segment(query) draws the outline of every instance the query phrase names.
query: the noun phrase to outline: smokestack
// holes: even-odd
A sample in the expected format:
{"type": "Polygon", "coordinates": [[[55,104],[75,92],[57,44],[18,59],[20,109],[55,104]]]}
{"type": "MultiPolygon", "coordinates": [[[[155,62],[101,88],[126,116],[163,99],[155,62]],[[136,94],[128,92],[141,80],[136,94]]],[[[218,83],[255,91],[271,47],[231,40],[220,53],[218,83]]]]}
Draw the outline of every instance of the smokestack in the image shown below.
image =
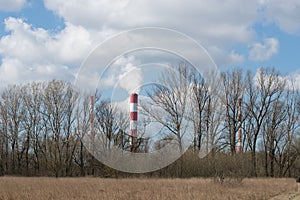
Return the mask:
{"type": "Polygon", "coordinates": [[[94,138],[93,128],[94,114],[94,96],[90,96],[89,111],[89,122],[90,130],[90,134],[89,134],[91,138],[94,138]]]}
{"type": "Polygon", "coordinates": [[[89,111],[90,109],[89,114],[89,120],[90,124],[92,124],[94,119],[93,113],[94,111],[94,96],[90,96],[90,104],[89,111]]]}
{"type": "Polygon", "coordinates": [[[137,137],[137,129],[138,111],[138,94],[134,93],[130,95],[130,141],[131,149],[133,149],[134,142],[137,137]]]}
{"type": "Polygon", "coordinates": [[[238,100],[238,138],[237,149],[238,153],[242,153],[242,117],[241,106],[242,100],[240,97],[238,100]]]}

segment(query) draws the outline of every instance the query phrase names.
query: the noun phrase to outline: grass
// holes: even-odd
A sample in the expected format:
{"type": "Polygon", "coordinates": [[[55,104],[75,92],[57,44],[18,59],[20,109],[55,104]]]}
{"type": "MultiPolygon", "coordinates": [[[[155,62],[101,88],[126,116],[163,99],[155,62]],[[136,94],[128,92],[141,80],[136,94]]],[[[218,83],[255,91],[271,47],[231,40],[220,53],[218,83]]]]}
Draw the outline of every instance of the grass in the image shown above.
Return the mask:
{"type": "Polygon", "coordinates": [[[190,179],[114,179],[88,178],[36,178],[14,177],[0,177],[0,200],[16,200],[21,199],[40,200],[61,199],[59,200],[72,199],[80,199],[84,200],[93,199],[166,199],[182,199],[186,200],[191,199],[228,199],[232,200],[236,199],[240,200],[249,199],[266,199],[283,193],[292,192],[297,190],[297,184],[294,179],[245,179],[241,182],[231,181],[226,181],[222,184],[216,182],[211,179],[194,178],[190,179]]]}

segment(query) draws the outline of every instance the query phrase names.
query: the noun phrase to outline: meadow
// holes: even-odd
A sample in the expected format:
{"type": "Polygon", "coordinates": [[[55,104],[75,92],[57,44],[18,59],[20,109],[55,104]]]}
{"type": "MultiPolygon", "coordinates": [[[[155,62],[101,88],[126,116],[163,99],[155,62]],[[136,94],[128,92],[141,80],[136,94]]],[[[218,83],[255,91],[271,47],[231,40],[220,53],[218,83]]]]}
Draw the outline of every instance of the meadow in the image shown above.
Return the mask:
{"type": "Polygon", "coordinates": [[[139,179],[135,178],[121,179],[111,179],[95,178],[91,177],[87,178],[54,178],[38,177],[34,178],[20,177],[0,177],[0,200],[22,200],[26,199],[35,200],[43,200],[58,199],[62,200],[71,199],[80,199],[84,200],[93,199],[152,199],[205,199],[210,200],[223,199],[237,200],[256,199],[269,199],[283,194],[294,193],[297,191],[297,184],[294,179],[278,179],[272,178],[243,179],[242,181],[232,180],[226,180],[222,183],[216,180],[208,178],[174,179],[143,178],[139,179]]]}

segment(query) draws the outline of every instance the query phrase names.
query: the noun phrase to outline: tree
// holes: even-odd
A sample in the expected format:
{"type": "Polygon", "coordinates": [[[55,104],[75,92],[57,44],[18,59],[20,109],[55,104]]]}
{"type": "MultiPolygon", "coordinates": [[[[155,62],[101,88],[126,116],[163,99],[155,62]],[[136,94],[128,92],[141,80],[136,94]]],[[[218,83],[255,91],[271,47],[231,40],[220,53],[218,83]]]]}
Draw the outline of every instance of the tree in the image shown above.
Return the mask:
{"type": "Polygon", "coordinates": [[[230,147],[230,151],[232,155],[236,155],[236,133],[237,133],[239,128],[240,128],[238,124],[238,103],[239,99],[242,99],[244,91],[244,85],[242,73],[242,70],[238,69],[234,69],[234,70],[222,73],[222,78],[224,91],[224,95],[222,98],[221,96],[222,102],[225,106],[225,130],[227,130],[228,138],[228,142],[230,147]]]}
{"type": "Polygon", "coordinates": [[[281,129],[283,136],[279,142],[277,146],[276,151],[275,161],[279,168],[278,172],[278,176],[285,176],[288,174],[289,178],[293,175],[291,169],[297,158],[299,154],[298,148],[296,143],[297,139],[297,134],[299,131],[300,124],[299,123],[299,116],[300,110],[297,106],[297,101],[299,101],[299,91],[295,87],[295,83],[292,79],[291,85],[287,85],[286,89],[285,96],[282,103],[284,104],[285,110],[285,116],[286,114],[285,120],[283,120],[281,129]]]}
{"type": "Polygon", "coordinates": [[[183,150],[183,143],[182,139],[184,134],[186,134],[187,123],[188,123],[187,117],[188,113],[191,109],[188,105],[190,94],[190,85],[191,75],[187,65],[183,64],[173,69],[169,69],[164,72],[161,76],[158,84],[153,85],[151,89],[147,91],[147,95],[150,100],[147,104],[143,104],[141,105],[144,111],[154,120],[162,125],[165,129],[164,134],[167,134],[163,137],[163,141],[166,137],[168,138],[172,138],[178,143],[178,149],[181,153],[183,150]]]}
{"type": "Polygon", "coordinates": [[[77,143],[74,143],[73,141],[75,133],[74,118],[73,112],[75,107],[75,103],[78,96],[69,84],[67,84],[61,81],[52,81],[47,84],[43,98],[43,109],[42,113],[47,126],[45,132],[50,138],[47,138],[46,145],[49,145],[49,154],[50,158],[53,163],[49,163],[52,167],[53,171],[57,177],[65,174],[66,172],[69,176],[71,164],[73,156],[77,143]]]}
{"type": "Polygon", "coordinates": [[[246,121],[248,127],[246,130],[246,135],[249,147],[251,151],[252,159],[252,175],[257,177],[257,163],[256,159],[257,143],[258,139],[261,135],[263,130],[263,126],[266,122],[267,116],[273,103],[280,99],[284,90],[285,82],[280,78],[279,73],[274,70],[275,69],[266,68],[264,69],[260,69],[256,77],[255,75],[253,82],[253,76],[251,72],[248,72],[246,76],[246,109],[249,114],[246,121]]]}
{"type": "Polygon", "coordinates": [[[40,159],[41,151],[40,153],[41,141],[41,135],[43,130],[43,126],[42,119],[40,115],[40,112],[42,108],[42,93],[44,85],[40,83],[32,83],[23,87],[22,103],[23,103],[25,110],[25,116],[26,116],[22,122],[26,136],[25,150],[26,168],[26,174],[29,175],[30,159],[29,151],[33,149],[33,154],[34,170],[37,175],[40,171],[40,159]]]}
{"type": "Polygon", "coordinates": [[[3,113],[8,115],[3,117],[6,125],[6,135],[10,149],[7,149],[8,151],[11,150],[11,154],[7,154],[7,156],[10,156],[10,173],[15,174],[15,173],[20,174],[22,173],[22,167],[21,163],[23,154],[25,150],[24,144],[22,144],[23,138],[21,137],[23,133],[22,124],[21,124],[24,119],[25,115],[25,110],[22,103],[22,86],[9,86],[2,94],[2,99],[4,108],[2,109],[3,113]]]}

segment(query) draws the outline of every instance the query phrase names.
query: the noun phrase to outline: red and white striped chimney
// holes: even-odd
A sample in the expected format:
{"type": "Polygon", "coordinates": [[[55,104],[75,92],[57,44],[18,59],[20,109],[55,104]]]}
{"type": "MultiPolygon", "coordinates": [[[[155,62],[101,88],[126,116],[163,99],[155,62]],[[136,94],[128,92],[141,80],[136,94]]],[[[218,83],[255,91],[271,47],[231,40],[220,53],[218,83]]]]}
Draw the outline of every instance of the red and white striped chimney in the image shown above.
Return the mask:
{"type": "Polygon", "coordinates": [[[241,106],[242,100],[240,97],[238,100],[238,138],[237,149],[238,153],[241,153],[242,151],[242,115],[241,106]]]}
{"type": "Polygon", "coordinates": [[[138,137],[137,136],[138,114],[138,94],[134,93],[130,95],[130,145],[133,145],[134,143],[134,138],[138,137]]]}
{"type": "Polygon", "coordinates": [[[94,119],[94,114],[93,116],[94,110],[94,96],[90,96],[90,100],[89,115],[89,120],[90,124],[92,124],[94,119]]]}
{"type": "Polygon", "coordinates": [[[89,120],[90,132],[89,136],[91,137],[92,140],[94,137],[93,127],[94,115],[94,96],[90,96],[89,111],[89,120]]]}

